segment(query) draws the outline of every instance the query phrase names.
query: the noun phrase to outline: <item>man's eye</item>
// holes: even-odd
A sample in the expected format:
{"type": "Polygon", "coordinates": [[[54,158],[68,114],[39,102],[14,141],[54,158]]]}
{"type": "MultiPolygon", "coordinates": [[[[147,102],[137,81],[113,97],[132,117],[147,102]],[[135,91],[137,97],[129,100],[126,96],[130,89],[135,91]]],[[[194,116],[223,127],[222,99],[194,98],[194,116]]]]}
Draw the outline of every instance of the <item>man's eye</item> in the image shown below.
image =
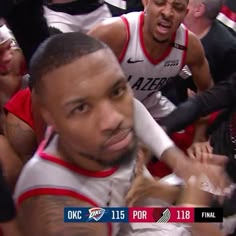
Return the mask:
{"type": "Polygon", "coordinates": [[[172,7],[175,9],[175,10],[180,12],[184,10],[186,8],[181,4],[177,4],[172,7]]]}
{"type": "Polygon", "coordinates": [[[121,86],[123,87],[119,87],[113,90],[112,93],[112,97],[121,97],[125,92],[127,88],[126,86],[121,86]]]}
{"type": "Polygon", "coordinates": [[[87,104],[82,104],[78,106],[73,110],[73,112],[80,113],[84,113],[88,111],[89,109],[89,105],[87,104]]]}

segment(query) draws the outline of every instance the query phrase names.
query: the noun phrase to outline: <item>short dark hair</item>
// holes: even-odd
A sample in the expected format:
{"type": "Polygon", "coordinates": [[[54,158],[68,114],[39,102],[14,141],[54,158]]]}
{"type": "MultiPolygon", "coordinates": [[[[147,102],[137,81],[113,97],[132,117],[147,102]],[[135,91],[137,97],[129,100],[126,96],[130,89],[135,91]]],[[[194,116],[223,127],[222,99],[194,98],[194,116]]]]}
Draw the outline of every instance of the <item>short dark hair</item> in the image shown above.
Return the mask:
{"type": "Polygon", "coordinates": [[[31,86],[33,90],[34,88],[37,94],[42,86],[42,77],[49,72],[64,65],[66,65],[86,55],[88,55],[99,50],[108,48],[105,44],[100,41],[85,34],[80,32],[74,32],[70,33],[65,33],[59,34],[52,36],[43,42],[38,48],[34,54],[30,62],[29,71],[31,78],[31,86]]]}

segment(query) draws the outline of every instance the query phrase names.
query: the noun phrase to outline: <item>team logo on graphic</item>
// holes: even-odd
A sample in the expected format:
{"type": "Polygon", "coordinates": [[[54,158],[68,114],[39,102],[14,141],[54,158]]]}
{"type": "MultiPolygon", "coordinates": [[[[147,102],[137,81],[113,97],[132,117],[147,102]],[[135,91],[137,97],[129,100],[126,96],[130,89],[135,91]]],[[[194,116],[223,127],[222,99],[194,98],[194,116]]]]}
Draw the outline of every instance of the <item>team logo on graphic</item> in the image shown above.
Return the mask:
{"type": "Polygon", "coordinates": [[[88,219],[90,220],[94,219],[92,220],[98,221],[102,218],[105,212],[105,211],[104,209],[99,207],[94,207],[96,208],[90,208],[89,210],[89,214],[88,219]]]}
{"type": "Polygon", "coordinates": [[[166,223],[170,220],[171,214],[170,210],[167,208],[158,208],[160,209],[155,209],[153,213],[153,217],[156,222],[159,223],[166,223]]]}

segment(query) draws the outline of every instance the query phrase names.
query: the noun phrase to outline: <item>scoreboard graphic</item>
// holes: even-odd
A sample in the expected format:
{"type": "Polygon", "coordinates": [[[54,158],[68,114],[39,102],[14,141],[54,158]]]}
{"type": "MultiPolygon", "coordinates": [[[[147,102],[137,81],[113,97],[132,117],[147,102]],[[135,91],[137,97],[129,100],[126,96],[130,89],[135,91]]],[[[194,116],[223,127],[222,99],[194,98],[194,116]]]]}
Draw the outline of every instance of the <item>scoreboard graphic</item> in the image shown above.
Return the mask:
{"type": "Polygon", "coordinates": [[[132,222],[143,223],[151,222],[162,223],[183,223],[206,222],[223,222],[223,208],[194,208],[184,207],[148,208],[125,208],[115,207],[103,208],[99,207],[89,208],[68,207],[64,209],[64,222],[101,222],[105,223],[109,222],[113,223],[117,222],[124,223],[132,222]]]}

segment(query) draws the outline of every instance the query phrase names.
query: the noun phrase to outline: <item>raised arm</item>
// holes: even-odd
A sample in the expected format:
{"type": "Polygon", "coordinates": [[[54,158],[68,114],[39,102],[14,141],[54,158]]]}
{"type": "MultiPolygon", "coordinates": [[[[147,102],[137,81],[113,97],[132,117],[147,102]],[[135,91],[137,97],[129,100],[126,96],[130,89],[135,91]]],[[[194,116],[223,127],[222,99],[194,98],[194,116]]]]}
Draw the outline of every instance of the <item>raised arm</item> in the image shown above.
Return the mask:
{"type": "Polygon", "coordinates": [[[170,133],[181,130],[201,117],[209,114],[212,112],[229,107],[231,107],[234,103],[235,99],[236,77],[236,73],[228,80],[220,83],[215,86],[214,87],[191,98],[187,101],[183,103],[175,110],[167,116],[161,119],[160,124],[166,129],[167,133],[170,133]]]}

